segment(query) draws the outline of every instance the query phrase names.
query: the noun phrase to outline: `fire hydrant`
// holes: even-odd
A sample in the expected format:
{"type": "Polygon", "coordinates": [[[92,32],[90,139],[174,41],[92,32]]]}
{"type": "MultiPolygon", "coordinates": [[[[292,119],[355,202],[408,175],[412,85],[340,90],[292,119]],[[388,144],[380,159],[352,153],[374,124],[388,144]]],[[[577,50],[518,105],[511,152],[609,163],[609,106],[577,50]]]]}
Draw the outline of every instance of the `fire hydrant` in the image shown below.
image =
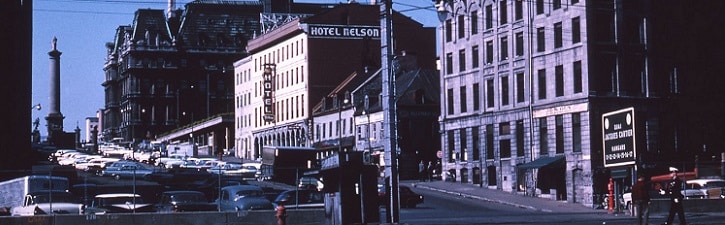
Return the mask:
{"type": "Polygon", "coordinates": [[[277,217],[277,225],[286,225],[286,219],[287,215],[286,213],[286,209],[282,203],[281,203],[275,208],[276,212],[275,216],[277,217]]]}

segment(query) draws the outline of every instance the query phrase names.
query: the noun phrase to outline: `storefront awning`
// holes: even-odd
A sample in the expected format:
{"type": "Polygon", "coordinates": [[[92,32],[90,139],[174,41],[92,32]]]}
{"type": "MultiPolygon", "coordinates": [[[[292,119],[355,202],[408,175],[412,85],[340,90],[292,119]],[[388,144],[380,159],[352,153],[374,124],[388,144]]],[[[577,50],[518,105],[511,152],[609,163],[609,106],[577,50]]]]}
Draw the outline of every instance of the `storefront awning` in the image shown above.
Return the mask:
{"type": "Polygon", "coordinates": [[[561,162],[566,158],[563,156],[553,156],[551,157],[547,156],[543,156],[533,161],[523,164],[517,166],[517,168],[522,169],[536,169],[544,167],[560,162],[561,162]]]}

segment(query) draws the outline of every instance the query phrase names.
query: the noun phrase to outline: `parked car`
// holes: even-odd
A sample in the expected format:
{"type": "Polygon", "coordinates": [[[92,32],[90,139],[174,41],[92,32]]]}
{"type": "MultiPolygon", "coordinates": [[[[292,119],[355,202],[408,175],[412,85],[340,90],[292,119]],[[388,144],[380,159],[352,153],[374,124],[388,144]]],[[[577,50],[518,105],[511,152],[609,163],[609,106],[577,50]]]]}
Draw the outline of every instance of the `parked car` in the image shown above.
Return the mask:
{"type": "Polygon", "coordinates": [[[150,174],[155,171],[147,165],[142,163],[130,161],[118,161],[106,167],[102,172],[102,176],[108,176],[113,177],[116,179],[133,178],[134,176],[137,178],[147,179],[150,174]]]}
{"type": "Polygon", "coordinates": [[[128,193],[115,193],[113,194],[100,194],[95,196],[90,206],[86,207],[84,213],[89,214],[121,213],[136,212],[154,212],[154,208],[152,204],[144,203],[140,195],[128,193]]]}
{"type": "Polygon", "coordinates": [[[263,191],[259,186],[253,185],[235,185],[221,188],[221,199],[217,199],[214,203],[218,204],[221,211],[230,211],[253,210],[274,209],[273,204],[263,196],[263,191]]]}
{"type": "Polygon", "coordinates": [[[281,192],[274,201],[273,204],[276,206],[282,204],[287,208],[320,208],[324,207],[324,196],[323,192],[313,189],[305,189],[303,190],[290,190],[281,192]]]}
{"type": "Polygon", "coordinates": [[[205,171],[200,171],[196,169],[178,168],[173,168],[166,171],[156,171],[152,173],[148,176],[148,180],[155,181],[162,185],[168,186],[172,186],[182,184],[187,184],[196,182],[201,181],[205,181],[212,178],[212,174],[205,171]]]}
{"type": "Polygon", "coordinates": [[[202,192],[189,190],[185,191],[166,191],[161,194],[160,201],[156,206],[156,212],[177,212],[200,211],[217,211],[217,205],[210,203],[202,192]]]}
{"type": "Polygon", "coordinates": [[[324,183],[317,178],[312,176],[301,176],[298,182],[298,187],[302,189],[311,189],[322,190],[324,187],[324,183]]]}
{"type": "Polygon", "coordinates": [[[75,164],[75,168],[78,170],[84,171],[88,171],[93,168],[105,168],[107,162],[113,162],[120,161],[120,159],[114,158],[107,158],[101,157],[103,158],[94,158],[87,161],[83,163],[79,163],[75,164]]]}
{"type": "MultiPolygon", "coordinates": [[[[424,201],[424,197],[421,195],[416,193],[410,189],[410,187],[401,185],[399,188],[399,199],[400,207],[405,208],[415,208],[418,204],[422,204],[424,201]]],[[[383,184],[378,184],[378,198],[381,205],[387,204],[389,201],[389,196],[386,191],[383,184]]]]}
{"type": "Polygon", "coordinates": [[[695,179],[693,180],[687,180],[686,183],[687,188],[694,191],[698,191],[702,193],[703,198],[711,199],[715,199],[722,198],[723,194],[725,190],[725,180],[721,179],[695,179]]]}
{"type": "Polygon", "coordinates": [[[70,193],[63,191],[54,191],[52,192],[39,192],[26,195],[22,206],[12,207],[11,211],[11,215],[18,216],[26,216],[52,214],[80,214],[82,207],[79,200],[70,193]]]}

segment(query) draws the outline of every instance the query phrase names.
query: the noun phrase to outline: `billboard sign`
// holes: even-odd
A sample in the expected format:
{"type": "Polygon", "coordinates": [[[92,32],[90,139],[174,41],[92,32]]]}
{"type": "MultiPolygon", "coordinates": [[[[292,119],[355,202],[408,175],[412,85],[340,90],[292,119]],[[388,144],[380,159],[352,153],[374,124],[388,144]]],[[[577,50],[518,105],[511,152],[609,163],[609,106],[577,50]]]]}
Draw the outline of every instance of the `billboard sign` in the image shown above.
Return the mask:
{"type": "Polygon", "coordinates": [[[306,24],[305,30],[310,38],[344,39],[364,39],[368,38],[378,40],[376,39],[380,39],[381,33],[379,26],[351,25],[342,25],[320,24],[306,24]]]}
{"type": "Polygon", "coordinates": [[[631,107],[603,114],[602,114],[604,166],[607,167],[613,167],[618,166],[631,165],[636,163],[635,134],[635,125],[634,109],[631,107]]]}

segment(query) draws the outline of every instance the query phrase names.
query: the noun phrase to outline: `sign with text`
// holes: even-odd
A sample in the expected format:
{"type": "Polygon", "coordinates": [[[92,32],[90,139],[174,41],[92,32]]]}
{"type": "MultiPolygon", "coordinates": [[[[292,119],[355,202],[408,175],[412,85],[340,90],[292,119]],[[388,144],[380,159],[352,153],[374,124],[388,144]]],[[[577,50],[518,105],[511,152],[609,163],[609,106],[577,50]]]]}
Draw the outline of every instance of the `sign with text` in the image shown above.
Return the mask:
{"type": "Polygon", "coordinates": [[[306,31],[310,38],[319,38],[342,39],[362,39],[366,38],[373,39],[380,39],[380,27],[378,26],[347,25],[340,25],[318,24],[308,24],[306,31]]]}
{"type": "Polygon", "coordinates": [[[274,121],[274,64],[265,64],[262,76],[263,80],[262,84],[263,86],[263,117],[264,121],[270,122],[274,121]]]}
{"type": "Polygon", "coordinates": [[[604,159],[604,167],[610,167],[636,164],[635,133],[635,127],[634,110],[631,106],[630,108],[623,109],[603,114],[602,116],[604,159]]]}

